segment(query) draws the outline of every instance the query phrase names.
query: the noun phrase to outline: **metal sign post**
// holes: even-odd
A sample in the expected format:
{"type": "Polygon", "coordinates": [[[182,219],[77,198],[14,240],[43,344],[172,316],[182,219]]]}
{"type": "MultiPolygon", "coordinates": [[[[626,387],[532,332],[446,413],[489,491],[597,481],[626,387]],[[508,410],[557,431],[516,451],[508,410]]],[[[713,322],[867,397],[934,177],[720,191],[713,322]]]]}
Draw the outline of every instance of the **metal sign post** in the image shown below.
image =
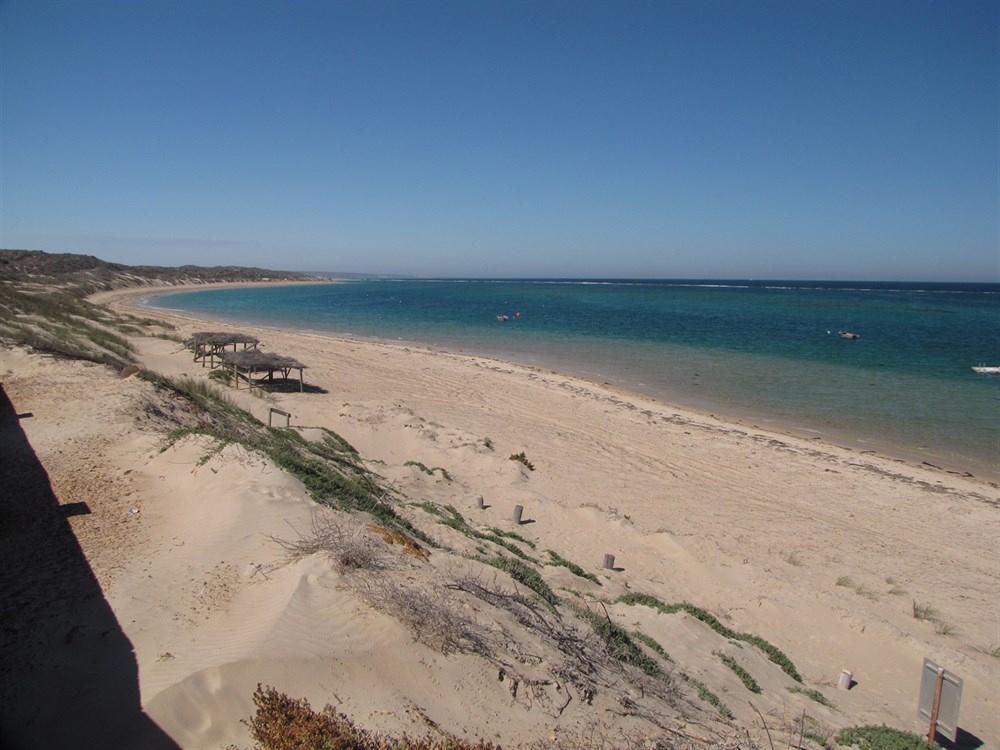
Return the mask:
{"type": "Polygon", "coordinates": [[[923,662],[918,711],[919,718],[929,722],[927,737],[928,741],[933,743],[938,732],[953,742],[957,741],[959,709],[962,689],[962,680],[925,657],[923,662]]]}

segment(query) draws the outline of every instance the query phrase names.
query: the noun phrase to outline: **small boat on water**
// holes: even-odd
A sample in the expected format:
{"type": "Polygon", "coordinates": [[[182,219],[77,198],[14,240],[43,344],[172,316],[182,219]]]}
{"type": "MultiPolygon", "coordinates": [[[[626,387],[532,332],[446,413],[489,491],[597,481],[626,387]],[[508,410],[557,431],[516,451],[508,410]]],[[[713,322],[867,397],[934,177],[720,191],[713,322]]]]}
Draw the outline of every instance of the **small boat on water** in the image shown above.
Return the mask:
{"type": "Polygon", "coordinates": [[[973,366],[972,369],[975,372],[981,374],[987,374],[1000,375],[1000,366],[991,366],[981,363],[977,366],[973,366]]]}
{"type": "Polygon", "coordinates": [[[508,315],[506,314],[497,314],[496,316],[496,320],[501,322],[505,322],[509,320],[510,319],[508,315]]]}
{"type": "Polygon", "coordinates": [[[850,331],[842,330],[838,332],[838,336],[843,339],[850,340],[856,340],[861,338],[860,334],[850,331]]]}

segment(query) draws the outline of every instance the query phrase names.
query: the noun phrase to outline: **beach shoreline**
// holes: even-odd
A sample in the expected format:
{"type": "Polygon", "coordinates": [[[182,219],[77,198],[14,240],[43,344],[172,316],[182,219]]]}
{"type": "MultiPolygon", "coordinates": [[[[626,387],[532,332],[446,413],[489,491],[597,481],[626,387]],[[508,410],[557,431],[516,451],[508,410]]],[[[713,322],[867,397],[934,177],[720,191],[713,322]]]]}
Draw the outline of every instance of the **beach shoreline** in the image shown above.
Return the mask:
{"type": "MultiPolygon", "coordinates": [[[[758,728],[758,709],[773,729],[807,713],[825,738],[843,727],[879,723],[919,732],[913,711],[922,661],[928,656],[964,679],[962,727],[982,739],[1000,735],[994,687],[1000,680],[1000,610],[1000,490],[982,481],[713,418],[556,372],[466,354],[240,325],[259,334],[267,348],[305,362],[305,387],[250,392],[217,384],[210,390],[252,417],[243,422],[265,432],[273,408],[289,414],[296,444],[323,443],[331,436],[383,486],[396,514],[433,542],[424,561],[400,559],[373,575],[411,581],[441,603],[470,572],[494,586],[509,576],[483,564],[484,555],[520,552],[562,602],[563,615],[587,606],[624,630],[650,636],[668,652],[674,688],[695,702],[668,721],[703,726],[721,714],[692,691],[688,678],[708,686],[739,727],[758,728]],[[724,634],[758,634],[786,657],[798,680],[756,647],[724,634]],[[685,604],[716,619],[718,630],[686,611],[642,606],[655,601],[685,604]],[[741,664],[763,688],[751,693],[719,654],[741,664]],[[841,670],[851,670],[858,684],[848,692],[835,687],[841,670]],[[451,509],[468,524],[468,534],[441,520],[451,509]]],[[[245,746],[254,688],[262,682],[320,707],[328,703],[368,728],[421,734],[429,725],[515,747],[552,738],[557,731],[584,732],[618,705],[615,692],[603,689],[593,707],[579,698],[561,715],[516,700],[495,664],[474,654],[439,653],[415,637],[398,613],[373,604],[331,555],[314,554],[290,564],[278,540],[300,539],[319,513],[370,530],[371,516],[323,508],[302,482],[259,450],[175,416],[184,406],[157,378],[127,377],[95,363],[58,359],[16,348],[0,350],[0,373],[25,438],[49,475],[60,505],[89,509],[68,519],[117,623],[137,677],[127,682],[138,707],[181,747],[245,746]]],[[[209,373],[180,342],[205,320],[135,306],[143,288],[104,294],[98,299],[118,310],[173,324],[128,337],[138,366],[177,383],[209,384],[209,373]]],[[[26,659],[72,658],[64,643],[73,612],[51,632],[52,649],[23,638],[26,659]]],[[[538,641],[528,647],[557,665],[559,650],[538,641]]],[[[499,612],[487,607],[478,627],[489,633],[499,612]]],[[[31,689],[46,695],[52,685],[39,678],[31,689]]],[[[82,624],[96,644],[100,629],[82,624]]],[[[609,728],[635,720],[618,715],[609,728]]]]}
{"type": "Polygon", "coordinates": [[[783,438],[831,447],[866,457],[873,456],[901,465],[981,481],[995,489],[1000,487],[1000,469],[978,460],[952,456],[944,456],[888,440],[860,437],[848,430],[825,426],[821,429],[809,425],[793,424],[786,418],[727,405],[711,404],[710,396],[701,404],[695,404],[675,393],[661,393],[653,389],[644,389],[634,383],[616,384],[587,374],[566,361],[547,361],[534,364],[518,360],[516,352],[497,354],[493,352],[436,344],[418,340],[372,336],[320,329],[265,324],[199,314],[184,310],[160,307],[146,299],[173,293],[228,288],[307,285],[317,283],[350,283],[337,280],[326,282],[303,281],[245,282],[169,286],[138,289],[119,289],[90,296],[94,303],[115,305],[134,314],[151,311],[168,319],[194,325],[220,324],[225,326],[251,328],[256,331],[313,336],[343,342],[359,342],[382,346],[416,348],[427,353],[490,360],[502,366],[513,366],[579,380],[591,387],[610,389],[620,397],[652,402],[662,409],[671,409],[696,418],[713,420],[744,430],[753,430],[783,438]]]}

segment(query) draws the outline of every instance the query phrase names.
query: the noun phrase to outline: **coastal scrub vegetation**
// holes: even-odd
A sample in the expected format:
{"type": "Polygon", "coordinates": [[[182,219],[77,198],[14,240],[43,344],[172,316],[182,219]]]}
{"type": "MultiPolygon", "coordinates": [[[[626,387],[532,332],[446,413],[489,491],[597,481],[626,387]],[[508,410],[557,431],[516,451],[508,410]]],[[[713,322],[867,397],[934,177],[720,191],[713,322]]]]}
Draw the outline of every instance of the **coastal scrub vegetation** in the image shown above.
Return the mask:
{"type": "Polygon", "coordinates": [[[48,354],[103,364],[120,369],[134,361],[132,348],[125,335],[148,335],[174,339],[172,325],[163,321],[115,311],[89,302],[85,297],[100,291],[157,284],[175,284],[274,279],[306,279],[308,275],[251,268],[182,266],[176,268],[114,264],[87,255],[4,249],[0,251],[0,340],[23,346],[48,354]]]}
{"type": "Polygon", "coordinates": [[[483,741],[468,742],[449,736],[415,738],[407,736],[397,738],[363,729],[328,705],[321,711],[314,711],[306,699],[294,699],[270,687],[258,686],[253,696],[255,714],[246,722],[258,750],[500,750],[499,746],[483,741]]]}
{"type": "Polygon", "coordinates": [[[11,283],[0,282],[0,339],[45,353],[108,365],[119,369],[133,362],[133,347],[122,334],[140,330],[134,324],[142,319],[117,314],[66,293],[50,289],[34,289],[30,291],[11,283]]]}
{"type": "Polygon", "coordinates": [[[684,612],[704,623],[725,638],[749,643],[763,651],[772,662],[776,664],[789,676],[797,682],[802,682],[802,676],[787,655],[768,641],[754,634],[738,632],[726,626],[713,615],[705,610],[687,602],[668,604],[651,595],[639,593],[628,593],[616,600],[622,604],[647,606],[665,614],[684,612]]]}
{"type": "MultiPolygon", "coordinates": [[[[352,720],[329,705],[318,711],[313,709],[307,699],[295,699],[269,686],[258,685],[253,695],[254,714],[246,721],[255,750],[503,750],[501,745],[480,739],[469,741],[445,733],[435,725],[436,736],[397,736],[359,728],[352,720]]],[[[663,750],[709,746],[708,742],[690,742],[678,731],[660,734],[616,732],[612,735],[606,728],[594,726],[579,734],[566,733],[521,747],[527,750],[634,750],[663,750]]],[[[747,737],[733,737],[710,745],[718,750],[753,750],[754,744],[747,737]]]]}
{"type": "Polygon", "coordinates": [[[836,741],[839,745],[858,748],[858,750],[939,750],[939,746],[928,742],[922,737],[910,732],[900,730],[882,725],[867,725],[845,729],[836,736],[836,741]]]}

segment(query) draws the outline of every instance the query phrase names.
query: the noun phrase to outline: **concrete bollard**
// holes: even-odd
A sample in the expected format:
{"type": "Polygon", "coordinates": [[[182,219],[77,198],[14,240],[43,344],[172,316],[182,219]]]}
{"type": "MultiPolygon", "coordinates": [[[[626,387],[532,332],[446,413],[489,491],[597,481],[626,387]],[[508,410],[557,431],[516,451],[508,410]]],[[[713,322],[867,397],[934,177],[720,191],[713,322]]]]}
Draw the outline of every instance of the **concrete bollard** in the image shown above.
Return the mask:
{"type": "Polygon", "coordinates": [[[605,554],[603,562],[603,568],[607,570],[614,570],[615,566],[615,555],[609,554],[605,554]]]}
{"type": "Polygon", "coordinates": [[[522,521],[523,508],[524,507],[520,505],[516,505],[513,510],[511,521],[516,525],[520,525],[522,521]]]}
{"type": "Polygon", "coordinates": [[[851,671],[847,670],[843,670],[839,676],[838,685],[838,689],[845,690],[850,690],[853,680],[853,675],[851,671]]]}
{"type": "Polygon", "coordinates": [[[477,506],[480,510],[485,509],[485,501],[483,496],[479,496],[477,502],[477,506]]]}

